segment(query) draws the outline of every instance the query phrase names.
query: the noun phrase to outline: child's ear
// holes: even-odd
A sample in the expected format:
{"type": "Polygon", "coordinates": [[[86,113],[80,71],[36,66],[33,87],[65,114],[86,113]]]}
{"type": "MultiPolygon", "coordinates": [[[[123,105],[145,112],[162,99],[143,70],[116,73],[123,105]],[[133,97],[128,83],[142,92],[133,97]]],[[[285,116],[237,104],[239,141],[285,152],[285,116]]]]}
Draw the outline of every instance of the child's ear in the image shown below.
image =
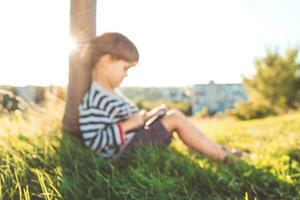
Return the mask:
{"type": "Polygon", "coordinates": [[[108,66],[112,61],[113,60],[111,55],[110,54],[106,54],[102,56],[101,59],[102,62],[104,66],[108,66]]]}

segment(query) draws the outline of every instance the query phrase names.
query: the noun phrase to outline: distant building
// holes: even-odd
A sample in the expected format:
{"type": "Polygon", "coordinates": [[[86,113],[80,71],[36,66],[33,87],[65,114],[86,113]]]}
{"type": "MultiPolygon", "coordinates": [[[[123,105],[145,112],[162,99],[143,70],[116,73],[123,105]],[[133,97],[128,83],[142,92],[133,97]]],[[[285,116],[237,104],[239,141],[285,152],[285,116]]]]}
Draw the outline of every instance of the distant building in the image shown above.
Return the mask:
{"type": "Polygon", "coordinates": [[[174,101],[190,101],[191,98],[190,93],[190,89],[188,88],[170,87],[163,87],[159,89],[160,91],[160,95],[162,99],[168,99],[174,101]]]}
{"type": "Polygon", "coordinates": [[[54,85],[46,86],[14,86],[0,85],[0,93],[5,90],[10,92],[26,101],[27,102],[35,103],[39,103],[46,99],[46,93],[48,92],[63,100],[65,100],[66,92],[66,88],[65,88],[61,86],[52,86],[54,85]]]}
{"type": "Polygon", "coordinates": [[[16,94],[26,100],[29,101],[33,102],[38,103],[43,100],[45,96],[45,91],[49,88],[34,86],[27,86],[23,87],[16,87],[16,94]]]}
{"type": "Polygon", "coordinates": [[[233,108],[234,107],[237,100],[246,100],[247,98],[247,94],[242,84],[216,84],[212,81],[208,84],[198,84],[194,85],[192,95],[193,101],[192,99],[193,105],[193,114],[195,114],[201,110],[202,108],[206,107],[210,113],[223,112],[227,109],[229,108],[233,108]]]}

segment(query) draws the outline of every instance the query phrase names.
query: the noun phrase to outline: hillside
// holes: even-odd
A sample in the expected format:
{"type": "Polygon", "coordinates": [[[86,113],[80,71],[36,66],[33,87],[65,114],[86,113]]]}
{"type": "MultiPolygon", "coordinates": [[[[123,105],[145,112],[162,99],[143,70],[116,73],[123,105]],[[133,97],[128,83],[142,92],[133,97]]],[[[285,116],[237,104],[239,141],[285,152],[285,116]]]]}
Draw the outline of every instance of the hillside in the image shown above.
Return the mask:
{"type": "Polygon", "coordinates": [[[300,199],[300,193],[300,112],[277,117],[242,122],[228,119],[218,120],[208,120],[190,119],[214,140],[232,148],[238,148],[249,153],[237,165],[225,165],[212,161],[188,151],[176,136],[170,147],[160,150],[150,147],[141,150],[122,162],[114,163],[103,160],[78,143],[62,134],[60,122],[64,108],[64,102],[50,98],[48,103],[27,114],[17,113],[10,115],[0,116],[0,199],[141,199],[280,199],[300,199]]]}

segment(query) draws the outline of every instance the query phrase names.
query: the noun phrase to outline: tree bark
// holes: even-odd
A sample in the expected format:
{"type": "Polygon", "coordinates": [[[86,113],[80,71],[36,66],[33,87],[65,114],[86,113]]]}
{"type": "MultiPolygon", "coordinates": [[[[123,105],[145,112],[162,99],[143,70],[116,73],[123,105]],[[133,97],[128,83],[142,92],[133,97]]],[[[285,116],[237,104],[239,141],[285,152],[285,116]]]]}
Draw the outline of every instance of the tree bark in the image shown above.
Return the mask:
{"type": "Polygon", "coordinates": [[[62,128],[64,132],[76,137],[81,138],[78,120],[78,108],[80,101],[84,94],[88,89],[90,85],[91,81],[91,66],[83,66],[80,61],[80,53],[82,49],[82,44],[96,36],[96,0],[71,0],[70,11],[70,35],[73,39],[77,45],[77,49],[71,52],[69,56],[69,77],[67,91],[67,97],[64,117],[63,118],[63,128],[62,128]]]}

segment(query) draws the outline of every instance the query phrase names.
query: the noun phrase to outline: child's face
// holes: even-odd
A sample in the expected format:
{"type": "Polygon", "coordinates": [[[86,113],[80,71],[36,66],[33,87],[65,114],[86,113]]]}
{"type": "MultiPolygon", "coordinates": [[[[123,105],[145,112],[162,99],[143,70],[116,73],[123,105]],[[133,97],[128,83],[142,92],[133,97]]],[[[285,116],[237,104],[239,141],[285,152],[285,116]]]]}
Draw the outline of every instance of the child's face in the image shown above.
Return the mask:
{"type": "Polygon", "coordinates": [[[113,87],[118,87],[121,83],[123,80],[127,75],[129,68],[130,68],[136,65],[138,63],[134,62],[135,63],[128,62],[124,60],[120,59],[121,60],[111,60],[111,61],[108,68],[109,71],[108,76],[110,82],[113,87]]]}

